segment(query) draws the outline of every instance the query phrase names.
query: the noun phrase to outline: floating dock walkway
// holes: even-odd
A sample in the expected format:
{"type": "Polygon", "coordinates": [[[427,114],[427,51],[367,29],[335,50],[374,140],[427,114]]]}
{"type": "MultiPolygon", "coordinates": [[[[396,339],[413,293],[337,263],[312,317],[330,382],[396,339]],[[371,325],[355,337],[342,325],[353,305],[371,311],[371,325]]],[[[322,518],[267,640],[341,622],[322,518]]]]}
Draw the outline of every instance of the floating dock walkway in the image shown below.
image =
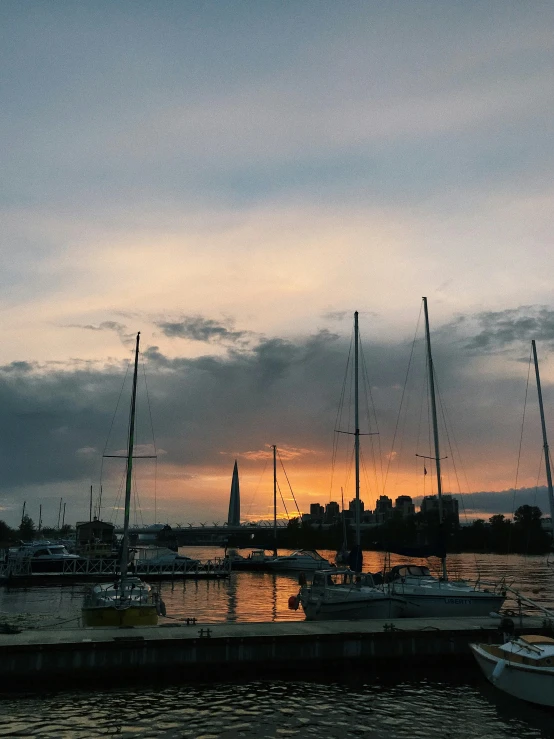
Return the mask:
{"type": "Polygon", "coordinates": [[[534,633],[553,635],[554,624],[547,619],[527,616],[522,619],[474,618],[412,619],[351,621],[190,624],[175,622],[143,628],[30,630],[19,633],[0,634],[0,681],[4,689],[48,685],[55,679],[72,683],[94,680],[98,686],[112,680],[144,678],[199,679],[222,679],[235,676],[240,669],[260,677],[272,671],[331,668],[337,670],[357,665],[365,669],[386,665],[407,667],[419,664],[448,664],[457,667],[470,658],[469,642],[502,643],[506,628],[516,634],[534,633]]]}

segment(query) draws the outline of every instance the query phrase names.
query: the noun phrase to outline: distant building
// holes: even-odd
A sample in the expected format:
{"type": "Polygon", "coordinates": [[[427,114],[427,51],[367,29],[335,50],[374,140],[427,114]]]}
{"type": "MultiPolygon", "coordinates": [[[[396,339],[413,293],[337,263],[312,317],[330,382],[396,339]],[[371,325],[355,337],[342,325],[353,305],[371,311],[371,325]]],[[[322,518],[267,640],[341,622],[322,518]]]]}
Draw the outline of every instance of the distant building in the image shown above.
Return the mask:
{"type": "Polygon", "coordinates": [[[411,497],[403,495],[396,498],[395,503],[394,510],[399,512],[403,518],[407,518],[411,516],[415,515],[415,505],[414,505],[411,497]]]}
{"type": "MultiPolygon", "coordinates": [[[[442,495],[443,518],[453,520],[457,526],[459,524],[459,518],[458,501],[451,494],[442,495]]],[[[420,510],[424,516],[435,515],[438,517],[439,509],[439,503],[437,494],[432,496],[425,496],[422,501],[420,510]]]]}
{"type": "Polygon", "coordinates": [[[115,534],[115,526],[108,522],[101,521],[95,517],[92,521],[76,523],[76,548],[79,553],[96,556],[109,555],[116,548],[117,544],[115,534]]]}
{"type": "Polygon", "coordinates": [[[356,506],[358,501],[359,506],[360,516],[360,521],[362,520],[364,509],[364,503],[360,498],[357,502],[355,498],[349,502],[349,511],[353,520],[357,519],[356,518],[356,506]]]}
{"type": "Polygon", "coordinates": [[[324,517],[326,523],[333,523],[339,518],[340,514],[340,508],[338,502],[330,501],[325,507],[325,512],[324,517]]]}
{"type": "Polygon", "coordinates": [[[319,521],[323,521],[325,512],[324,508],[321,504],[317,503],[312,503],[310,506],[310,519],[312,522],[319,521]]]}
{"type": "Polygon", "coordinates": [[[383,495],[376,501],[375,514],[376,523],[381,524],[388,520],[392,517],[393,511],[393,504],[392,500],[387,496],[383,495]]]}

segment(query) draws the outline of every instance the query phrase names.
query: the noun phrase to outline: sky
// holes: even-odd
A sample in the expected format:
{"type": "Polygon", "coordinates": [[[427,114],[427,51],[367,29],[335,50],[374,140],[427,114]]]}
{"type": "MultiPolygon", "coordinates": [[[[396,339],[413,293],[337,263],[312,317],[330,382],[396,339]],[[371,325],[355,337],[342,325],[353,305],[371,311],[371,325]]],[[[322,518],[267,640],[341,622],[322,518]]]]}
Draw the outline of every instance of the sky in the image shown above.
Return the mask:
{"type": "MultiPolygon", "coordinates": [[[[141,330],[140,445],[158,459],[136,461],[137,523],[225,521],[234,459],[239,462],[243,517],[253,519],[270,516],[272,492],[270,444],[277,444],[300,509],[353,495],[347,455],[333,462],[334,430],[351,338],[353,310],[358,310],[378,437],[367,437],[361,495],[369,508],[381,494],[432,494],[433,475],[423,475],[417,452],[419,422],[399,421],[419,406],[417,391],[403,391],[414,334],[421,336],[421,296],[428,297],[441,398],[463,462],[445,476],[446,491],[481,494],[468,498],[470,511],[511,512],[515,501],[544,500],[541,440],[533,376],[527,387],[530,339],[537,339],[548,423],[554,401],[553,186],[554,8],[550,2],[402,0],[394,3],[318,1],[144,2],[47,3],[5,0],[0,7],[1,256],[0,283],[0,517],[15,526],[24,503],[36,522],[41,503],[45,525],[56,523],[62,497],[69,523],[88,518],[90,485],[96,502],[102,480],[102,515],[109,519],[120,506],[121,462],[101,457],[125,448],[125,411],[130,392],[128,368],[136,332],[141,330]]],[[[289,510],[296,510],[284,476],[280,483],[289,510]]]]}

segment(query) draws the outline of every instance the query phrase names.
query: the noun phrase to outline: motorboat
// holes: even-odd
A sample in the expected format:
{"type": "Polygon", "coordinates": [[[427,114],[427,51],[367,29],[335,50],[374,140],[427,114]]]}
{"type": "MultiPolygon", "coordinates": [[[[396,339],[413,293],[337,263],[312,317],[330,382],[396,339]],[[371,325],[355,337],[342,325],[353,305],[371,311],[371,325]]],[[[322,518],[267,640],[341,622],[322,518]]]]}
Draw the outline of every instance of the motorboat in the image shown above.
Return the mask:
{"type": "Polygon", "coordinates": [[[185,565],[188,567],[193,568],[200,564],[200,561],[178,553],[166,547],[153,546],[151,547],[137,548],[134,561],[135,571],[138,572],[144,567],[157,566],[167,566],[171,567],[177,565],[181,566],[185,565]]]}
{"type": "Polygon", "coordinates": [[[296,609],[300,603],[304,611],[307,620],[334,620],[396,618],[402,616],[405,606],[405,599],[377,588],[370,573],[357,574],[347,569],[333,570],[321,570],[314,573],[312,585],[302,585],[298,596],[289,598],[289,607],[296,609]]]}
{"type": "Polygon", "coordinates": [[[331,566],[328,560],[322,557],[319,553],[314,550],[301,549],[293,552],[289,555],[280,555],[273,558],[268,562],[268,566],[271,571],[299,571],[308,572],[325,569],[331,566]]]}
{"type": "Polygon", "coordinates": [[[13,572],[48,573],[55,573],[62,572],[67,564],[82,559],[79,555],[71,554],[63,544],[46,540],[38,540],[33,542],[22,544],[19,548],[10,549],[8,553],[7,566],[9,571],[13,572]]]}
{"type": "Polygon", "coordinates": [[[232,570],[241,571],[266,571],[270,570],[270,566],[275,557],[266,553],[266,549],[253,549],[247,556],[243,556],[235,550],[229,550],[226,555],[225,559],[230,562],[232,570]]]}
{"type": "Polygon", "coordinates": [[[485,677],[496,687],[512,696],[540,705],[554,707],[554,638],[538,635],[524,635],[500,645],[481,643],[471,643],[470,647],[485,677]]]}
{"type": "Polygon", "coordinates": [[[395,565],[384,577],[385,583],[384,587],[389,589],[391,594],[404,598],[406,605],[402,615],[406,617],[451,617],[463,616],[472,617],[487,616],[492,612],[498,612],[502,606],[506,597],[506,591],[497,589],[482,587],[478,584],[472,585],[464,581],[445,581],[431,575],[428,567],[414,564],[395,565]]]}

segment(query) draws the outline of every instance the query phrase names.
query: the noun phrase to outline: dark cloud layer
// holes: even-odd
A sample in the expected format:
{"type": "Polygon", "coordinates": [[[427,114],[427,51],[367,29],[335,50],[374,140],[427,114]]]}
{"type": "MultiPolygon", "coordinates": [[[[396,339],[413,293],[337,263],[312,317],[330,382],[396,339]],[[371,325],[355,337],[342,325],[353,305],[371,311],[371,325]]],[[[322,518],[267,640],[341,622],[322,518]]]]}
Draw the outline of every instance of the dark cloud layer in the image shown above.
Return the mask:
{"type": "MultiPolygon", "coordinates": [[[[168,356],[157,346],[148,346],[143,354],[148,382],[148,406],[142,371],[140,375],[137,444],[153,443],[149,420],[152,413],[156,445],[166,453],[158,459],[159,488],[163,489],[164,469],[174,468],[201,467],[226,469],[232,456],[273,444],[306,450],[312,465],[317,457],[323,467],[329,469],[337,407],[343,383],[350,338],[324,330],[299,339],[261,338],[247,348],[230,343],[223,355],[192,358],[168,356]]],[[[83,479],[98,480],[101,457],[119,398],[119,407],[107,450],[118,450],[124,446],[129,385],[121,389],[125,366],[94,367],[73,365],[68,369],[45,365],[38,371],[26,362],[14,362],[0,370],[0,431],[1,497],[17,507],[33,488],[44,485],[75,486],[75,495],[86,499],[83,479]]],[[[517,364],[518,351],[506,359],[508,369],[513,359],[514,373],[475,372],[476,363],[487,357],[460,345],[459,334],[438,328],[434,335],[434,354],[441,407],[447,409],[466,460],[483,467],[502,458],[515,468],[524,386],[517,364]]],[[[364,362],[379,423],[381,451],[389,451],[402,394],[407,413],[423,409],[421,389],[404,387],[410,342],[378,343],[367,338],[362,320],[364,362]]],[[[397,462],[407,469],[413,464],[417,430],[401,418],[404,440],[396,442],[397,462]]],[[[474,508],[507,511],[504,499],[481,492],[472,497],[474,508]]],[[[203,318],[190,330],[200,336],[226,336],[218,322],[203,318]]],[[[413,361],[424,369],[423,340],[416,344],[413,361]]],[[[539,422],[530,437],[530,446],[540,450],[539,422]]],[[[363,431],[369,426],[362,412],[363,431]]],[[[450,457],[451,451],[445,445],[444,454],[450,457]]]]}

